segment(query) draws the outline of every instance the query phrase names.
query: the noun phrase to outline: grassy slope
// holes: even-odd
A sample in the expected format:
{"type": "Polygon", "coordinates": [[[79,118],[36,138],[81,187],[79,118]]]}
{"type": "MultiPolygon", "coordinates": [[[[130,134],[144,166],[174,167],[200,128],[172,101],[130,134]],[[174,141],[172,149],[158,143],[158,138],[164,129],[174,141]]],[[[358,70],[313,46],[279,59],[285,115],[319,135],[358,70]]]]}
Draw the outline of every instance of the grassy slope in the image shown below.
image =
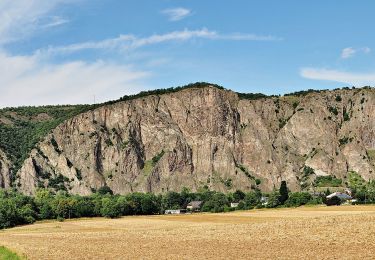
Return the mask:
{"type": "Polygon", "coordinates": [[[23,258],[20,258],[17,254],[12,252],[6,248],[2,246],[0,246],[0,260],[20,260],[23,258]]]}

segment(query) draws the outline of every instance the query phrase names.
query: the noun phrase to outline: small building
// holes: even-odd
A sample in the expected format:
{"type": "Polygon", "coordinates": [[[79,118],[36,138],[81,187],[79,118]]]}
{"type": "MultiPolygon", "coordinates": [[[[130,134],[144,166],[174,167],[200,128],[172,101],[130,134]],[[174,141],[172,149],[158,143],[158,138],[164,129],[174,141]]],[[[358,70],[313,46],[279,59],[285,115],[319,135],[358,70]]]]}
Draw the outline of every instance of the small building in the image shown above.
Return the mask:
{"type": "Polygon", "coordinates": [[[335,192],[325,197],[328,199],[332,199],[333,197],[337,197],[343,201],[352,200],[352,197],[349,195],[345,193],[339,192],[335,192]]]}
{"type": "Polygon", "coordinates": [[[232,202],[231,204],[230,202],[230,207],[233,208],[237,208],[239,204],[240,203],[236,203],[232,202]]]}
{"type": "Polygon", "coordinates": [[[268,197],[262,196],[260,199],[261,204],[264,206],[266,206],[268,203],[268,197]]]}
{"type": "Polygon", "coordinates": [[[165,210],[165,214],[185,214],[186,212],[186,210],[184,209],[168,209],[170,210],[165,210]]]}
{"type": "Polygon", "coordinates": [[[203,204],[203,201],[190,201],[192,202],[188,203],[186,208],[191,211],[194,212],[200,211],[203,204]]]}

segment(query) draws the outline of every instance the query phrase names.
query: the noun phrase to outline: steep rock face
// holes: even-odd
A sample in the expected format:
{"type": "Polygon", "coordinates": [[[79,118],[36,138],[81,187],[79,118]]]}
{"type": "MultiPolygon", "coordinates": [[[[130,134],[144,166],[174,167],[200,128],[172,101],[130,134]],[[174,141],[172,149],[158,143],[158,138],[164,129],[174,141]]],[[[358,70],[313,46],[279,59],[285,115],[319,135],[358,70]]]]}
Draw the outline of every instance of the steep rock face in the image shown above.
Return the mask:
{"type": "Polygon", "coordinates": [[[0,149],[0,188],[4,188],[6,189],[10,187],[11,186],[11,182],[10,178],[11,174],[11,165],[5,154],[0,149]]]}
{"type": "Polygon", "coordinates": [[[24,193],[33,194],[37,187],[51,187],[57,189],[65,189],[74,194],[87,194],[107,184],[116,194],[138,191],[149,192],[163,192],[188,187],[195,190],[206,185],[213,190],[228,191],[236,189],[249,190],[256,187],[256,178],[261,181],[260,188],[268,191],[278,186],[281,181],[286,179],[291,190],[299,190],[309,186],[318,175],[333,175],[345,180],[349,171],[356,171],[366,180],[374,178],[375,124],[375,93],[373,89],[326,91],[298,97],[290,96],[252,100],[240,100],[236,93],[212,87],[187,89],[175,93],[155,95],[105,106],[79,115],[61,124],[34,149],[17,174],[17,184],[24,193]],[[312,168],[315,173],[306,175],[306,167],[312,168]]]}

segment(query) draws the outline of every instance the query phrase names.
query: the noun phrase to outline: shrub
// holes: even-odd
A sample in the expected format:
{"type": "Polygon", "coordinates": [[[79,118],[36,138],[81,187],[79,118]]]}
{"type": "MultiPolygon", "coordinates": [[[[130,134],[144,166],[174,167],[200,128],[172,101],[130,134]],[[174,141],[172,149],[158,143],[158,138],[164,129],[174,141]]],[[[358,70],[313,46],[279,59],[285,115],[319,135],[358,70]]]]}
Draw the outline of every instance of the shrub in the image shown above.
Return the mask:
{"type": "Polygon", "coordinates": [[[295,193],[291,193],[288,199],[285,203],[285,205],[289,207],[291,206],[295,207],[307,204],[312,198],[312,197],[309,193],[305,192],[293,192],[295,193]]]}
{"type": "Polygon", "coordinates": [[[163,197],[162,204],[164,209],[179,209],[182,207],[183,201],[179,193],[175,192],[167,192],[163,197]]]}
{"type": "Polygon", "coordinates": [[[228,206],[228,201],[227,197],[222,193],[218,192],[214,194],[211,199],[205,202],[202,208],[202,211],[211,212],[223,212],[224,210],[224,206],[228,206]]]}
{"type": "Polygon", "coordinates": [[[246,193],[246,195],[244,199],[244,202],[245,208],[252,208],[259,204],[260,202],[261,195],[260,192],[248,192],[250,193],[246,193]]]}
{"type": "Polygon", "coordinates": [[[338,187],[342,185],[342,180],[340,179],[338,179],[334,176],[318,176],[315,180],[315,185],[318,187],[338,187]]]}
{"type": "Polygon", "coordinates": [[[348,113],[346,112],[345,112],[343,117],[344,121],[349,121],[350,119],[350,117],[348,113]]]}
{"type": "Polygon", "coordinates": [[[337,116],[338,115],[338,111],[336,107],[329,107],[328,109],[330,113],[331,113],[337,116]]]}
{"type": "Polygon", "coordinates": [[[271,193],[268,198],[268,202],[266,206],[268,208],[272,208],[276,207],[280,205],[280,196],[279,192],[275,191],[271,193]]]}
{"type": "Polygon", "coordinates": [[[17,222],[17,217],[18,219],[17,212],[17,208],[15,202],[9,199],[1,199],[0,204],[0,229],[16,226],[14,225],[18,224],[17,222]]]}
{"type": "Polygon", "coordinates": [[[121,206],[118,204],[116,199],[107,197],[102,199],[102,203],[101,214],[103,217],[113,218],[117,218],[121,216],[122,211],[121,210],[121,206]]]}
{"type": "Polygon", "coordinates": [[[234,203],[235,202],[239,202],[245,198],[245,194],[244,192],[240,190],[236,190],[233,194],[234,203]]]}
{"type": "Polygon", "coordinates": [[[105,186],[100,187],[97,192],[102,195],[104,195],[108,194],[113,195],[113,192],[110,187],[109,187],[105,185],[105,186]]]}
{"type": "Polygon", "coordinates": [[[331,198],[326,200],[325,203],[327,206],[340,205],[341,203],[341,199],[339,197],[335,196],[331,198]]]}

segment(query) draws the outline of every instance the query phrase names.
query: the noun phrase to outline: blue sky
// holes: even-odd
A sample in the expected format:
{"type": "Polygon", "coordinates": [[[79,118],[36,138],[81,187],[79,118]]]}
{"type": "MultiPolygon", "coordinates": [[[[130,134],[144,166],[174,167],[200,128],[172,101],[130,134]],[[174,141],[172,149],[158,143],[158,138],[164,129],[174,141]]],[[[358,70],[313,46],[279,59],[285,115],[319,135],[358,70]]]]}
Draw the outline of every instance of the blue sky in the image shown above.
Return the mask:
{"type": "Polygon", "coordinates": [[[98,102],[114,99],[143,90],[183,85],[198,81],[212,82],[239,92],[261,92],[267,94],[281,94],[310,88],[321,89],[349,86],[375,85],[375,37],[372,32],[374,1],[319,1],[261,1],[239,0],[234,1],[200,0],[105,0],[0,0],[0,6],[0,106],[37,105],[79,103],[92,103],[95,95],[98,102]]]}

